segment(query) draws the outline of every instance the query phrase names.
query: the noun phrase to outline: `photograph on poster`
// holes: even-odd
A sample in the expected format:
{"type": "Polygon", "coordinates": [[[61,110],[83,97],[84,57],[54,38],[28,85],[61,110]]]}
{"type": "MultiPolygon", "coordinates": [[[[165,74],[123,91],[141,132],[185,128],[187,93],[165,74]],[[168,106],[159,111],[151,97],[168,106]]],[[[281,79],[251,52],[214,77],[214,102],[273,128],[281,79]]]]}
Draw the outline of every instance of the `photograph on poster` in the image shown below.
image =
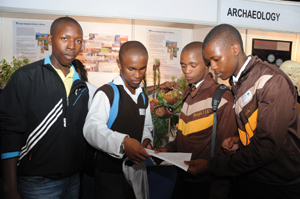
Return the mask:
{"type": "Polygon", "coordinates": [[[178,52],[179,48],[177,48],[177,42],[175,41],[167,41],[169,40],[166,41],[167,53],[170,53],[170,60],[174,59],[173,58],[173,57],[177,57],[177,50],[178,52]]]}
{"type": "Polygon", "coordinates": [[[127,41],[128,41],[128,36],[124,35],[103,35],[94,33],[90,33],[88,37],[84,37],[83,45],[82,49],[77,57],[77,59],[81,60],[86,67],[88,72],[107,72],[114,73],[119,72],[119,70],[116,62],[118,58],[118,55],[121,45],[127,41]]]}
{"type": "Polygon", "coordinates": [[[41,50],[42,48],[46,51],[50,50],[49,49],[48,38],[48,34],[44,33],[41,33],[37,32],[36,34],[36,38],[38,46],[41,46],[41,50]]]}

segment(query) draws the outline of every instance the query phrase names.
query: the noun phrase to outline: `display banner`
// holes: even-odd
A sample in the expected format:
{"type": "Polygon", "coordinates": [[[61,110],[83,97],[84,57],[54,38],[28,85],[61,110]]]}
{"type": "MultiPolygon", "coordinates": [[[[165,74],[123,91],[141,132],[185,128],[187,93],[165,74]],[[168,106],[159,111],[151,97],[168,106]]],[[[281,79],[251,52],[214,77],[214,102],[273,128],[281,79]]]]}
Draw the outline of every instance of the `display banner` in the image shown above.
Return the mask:
{"type": "Polygon", "coordinates": [[[226,23],[249,29],[253,28],[254,29],[271,30],[287,32],[291,32],[300,33],[300,20],[298,20],[300,17],[300,6],[280,4],[261,2],[248,1],[240,0],[222,0],[218,2],[222,3],[221,4],[220,9],[219,23],[226,23]]]}

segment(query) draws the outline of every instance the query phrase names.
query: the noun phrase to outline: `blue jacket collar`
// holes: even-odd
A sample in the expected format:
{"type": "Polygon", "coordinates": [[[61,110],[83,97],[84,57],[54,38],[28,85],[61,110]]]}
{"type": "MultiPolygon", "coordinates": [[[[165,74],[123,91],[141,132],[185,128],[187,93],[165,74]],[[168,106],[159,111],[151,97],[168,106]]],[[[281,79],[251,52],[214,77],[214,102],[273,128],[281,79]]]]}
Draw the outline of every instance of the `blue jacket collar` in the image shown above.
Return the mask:
{"type": "MultiPolygon", "coordinates": [[[[76,72],[75,68],[72,63],[70,65],[73,67],[74,71],[73,82],[78,79],[81,79],[77,72],[76,72]]],[[[51,64],[50,56],[52,55],[48,55],[44,60],[44,64],[47,65],[48,64],[52,66],[53,68],[52,62],[51,64]]]]}

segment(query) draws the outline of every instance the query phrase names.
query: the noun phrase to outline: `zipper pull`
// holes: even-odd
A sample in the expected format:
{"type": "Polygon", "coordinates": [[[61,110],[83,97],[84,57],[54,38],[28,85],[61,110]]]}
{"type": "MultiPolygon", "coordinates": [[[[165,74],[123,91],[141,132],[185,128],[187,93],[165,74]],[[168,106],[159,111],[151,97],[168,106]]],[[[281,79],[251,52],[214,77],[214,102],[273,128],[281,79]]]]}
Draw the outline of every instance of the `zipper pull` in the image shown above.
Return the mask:
{"type": "Polygon", "coordinates": [[[66,118],[63,119],[64,123],[64,127],[66,127],[66,118]]]}
{"type": "Polygon", "coordinates": [[[69,106],[69,98],[67,98],[67,106],[69,106]]]}

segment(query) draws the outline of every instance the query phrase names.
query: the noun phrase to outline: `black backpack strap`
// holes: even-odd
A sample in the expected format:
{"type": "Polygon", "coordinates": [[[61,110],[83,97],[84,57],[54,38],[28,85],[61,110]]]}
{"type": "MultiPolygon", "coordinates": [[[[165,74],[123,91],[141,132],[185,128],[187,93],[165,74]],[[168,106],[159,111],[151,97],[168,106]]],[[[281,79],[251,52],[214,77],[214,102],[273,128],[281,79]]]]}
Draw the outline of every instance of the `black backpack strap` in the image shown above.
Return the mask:
{"type": "Polygon", "coordinates": [[[217,119],[217,115],[216,113],[220,102],[223,94],[226,90],[230,91],[230,90],[226,85],[222,84],[220,84],[215,91],[212,100],[212,108],[214,113],[213,122],[212,142],[211,147],[211,157],[214,157],[215,141],[216,137],[217,119]]]}

